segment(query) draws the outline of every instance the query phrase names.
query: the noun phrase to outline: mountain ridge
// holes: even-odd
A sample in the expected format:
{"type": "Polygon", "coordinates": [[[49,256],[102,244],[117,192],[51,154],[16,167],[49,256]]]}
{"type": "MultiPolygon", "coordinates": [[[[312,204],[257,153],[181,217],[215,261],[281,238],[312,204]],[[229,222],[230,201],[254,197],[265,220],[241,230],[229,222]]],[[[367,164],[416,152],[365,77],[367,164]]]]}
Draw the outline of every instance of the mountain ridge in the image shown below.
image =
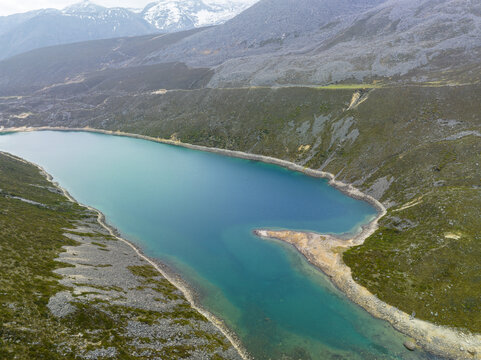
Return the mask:
{"type": "Polygon", "coordinates": [[[131,9],[116,7],[111,8],[100,6],[85,0],[60,10],[54,9],[43,9],[0,17],[0,60],[31,50],[44,47],[92,40],[145,35],[154,33],[183,31],[205,26],[216,25],[224,22],[245,9],[248,5],[234,2],[223,5],[215,4],[207,4],[202,0],[190,0],[181,2],[173,0],[162,0],[150,3],[143,10],[135,11],[131,9]]]}

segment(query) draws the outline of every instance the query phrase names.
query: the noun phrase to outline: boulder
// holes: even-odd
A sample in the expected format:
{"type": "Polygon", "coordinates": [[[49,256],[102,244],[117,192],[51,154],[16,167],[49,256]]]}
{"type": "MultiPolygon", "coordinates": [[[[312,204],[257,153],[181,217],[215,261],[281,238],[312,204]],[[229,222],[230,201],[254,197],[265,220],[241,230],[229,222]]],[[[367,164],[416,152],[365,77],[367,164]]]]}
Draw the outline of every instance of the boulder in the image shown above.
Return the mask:
{"type": "Polygon", "coordinates": [[[416,345],[415,342],[411,341],[412,340],[408,340],[403,343],[404,347],[410,351],[414,351],[416,349],[416,345]]]}

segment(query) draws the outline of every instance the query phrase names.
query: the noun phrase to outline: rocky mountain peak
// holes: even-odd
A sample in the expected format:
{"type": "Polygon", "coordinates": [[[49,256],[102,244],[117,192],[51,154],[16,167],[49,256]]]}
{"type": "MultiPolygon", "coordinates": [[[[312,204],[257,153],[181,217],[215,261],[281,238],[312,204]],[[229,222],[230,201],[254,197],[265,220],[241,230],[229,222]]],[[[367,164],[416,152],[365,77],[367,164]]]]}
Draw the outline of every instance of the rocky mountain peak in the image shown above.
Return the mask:
{"type": "Polygon", "coordinates": [[[83,1],[67,7],[61,11],[65,14],[92,14],[101,12],[106,10],[106,8],[93,3],[91,1],[87,0],[83,0],[83,1]]]}

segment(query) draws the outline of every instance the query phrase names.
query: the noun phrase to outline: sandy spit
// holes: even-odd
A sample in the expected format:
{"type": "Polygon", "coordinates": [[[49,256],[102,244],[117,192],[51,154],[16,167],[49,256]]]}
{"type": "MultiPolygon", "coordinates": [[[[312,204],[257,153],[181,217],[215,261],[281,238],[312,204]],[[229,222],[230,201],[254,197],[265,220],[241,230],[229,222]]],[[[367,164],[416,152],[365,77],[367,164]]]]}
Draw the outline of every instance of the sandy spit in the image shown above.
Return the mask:
{"type": "MultiPolygon", "coordinates": [[[[383,302],[365,288],[354,281],[352,277],[351,270],[342,260],[342,252],[351,247],[363,244],[365,240],[377,230],[379,221],[386,213],[386,208],[376,199],[362,192],[351,185],[336,180],[334,175],[327,172],[310,169],[288,161],[266,156],[242,152],[182,143],[177,141],[121,132],[89,128],[43,127],[23,127],[19,128],[0,128],[0,133],[50,130],[57,131],[83,131],[136,138],[234,157],[278,165],[294,171],[301,172],[309,176],[329,179],[329,184],[351,197],[368,202],[378,210],[378,216],[368,224],[362,227],[361,231],[348,239],[336,237],[331,235],[307,232],[256,230],[257,235],[264,238],[281,240],[292,245],[305,256],[307,260],[320,269],[330,278],[334,285],[347,295],[350,300],[359,305],[372,315],[388,322],[397,330],[413,338],[418,346],[434,354],[453,359],[481,360],[481,335],[465,333],[445,326],[440,326],[414,318],[393,306],[383,302]]],[[[138,254],[148,261],[164,276],[182,291],[192,305],[196,309],[218,326],[234,345],[245,360],[250,358],[234,334],[228,330],[222,322],[196,304],[195,293],[180,279],[167,272],[154,261],[145,257],[135,245],[119,237],[119,240],[126,242],[136,250],[138,254]]],[[[111,231],[113,235],[118,237],[117,232],[106,224],[101,213],[94,209],[99,213],[99,222],[111,231]]],[[[62,190],[74,201],[66,191],[62,190]]]]}

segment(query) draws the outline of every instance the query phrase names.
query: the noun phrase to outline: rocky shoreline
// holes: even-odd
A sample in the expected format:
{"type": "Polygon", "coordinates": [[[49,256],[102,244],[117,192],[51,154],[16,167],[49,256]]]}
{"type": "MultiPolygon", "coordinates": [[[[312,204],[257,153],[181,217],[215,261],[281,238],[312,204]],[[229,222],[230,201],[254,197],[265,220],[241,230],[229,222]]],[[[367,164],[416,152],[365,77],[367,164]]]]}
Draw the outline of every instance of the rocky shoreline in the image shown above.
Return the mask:
{"type": "MultiPolygon", "coordinates": [[[[92,207],[79,204],[97,215],[81,223],[74,229],[66,229],[65,236],[79,244],[75,246],[67,246],[56,260],[73,266],[54,270],[62,277],[60,284],[72,289],[57,293],[50,300],[48,306],[54,316],[62,318],[74,312],[78,303],[99,303],[107,302],[111,305],[155,313],[172,313],[179,304],[183,310],[184,303],[201,315],[195,316],[187,322],[182,319],[162,317],[153,324],[130,321],[127,331],[129,336],[135,339],[135,345],[148,350],[149,346],[140,342],[147,338],[151,340],[150,346],[161,348],[167,346],[192,348],[192,359],[210,359],[214,353],[226,359],[239,360],[250,360],[250,356],[234,333],[227,328],[223,322],[198,305],[196,293],[172,270],[165,265],[149,258],[135,245],[121,237],[119,231],[106,223],[104,214],[92,207]],[[155,269],[156,276],[149,275],[148,281],[131,269],[140,269],[140,274],[146,266],[155,269]],[[158,284],[166,281],[174,288],[168,289],[167,300],[162,295],[158,284]],[[213,348],[214,352],[199,350],[206,347],[213,348]],[[193,333],[202,334],[197,338],[188,334],[193,333]],[[208,343],[214,338],[213,344],[208,343]],[[106,240],[103,235],[111,240],[106,240]]],[[[78,203],[66,190],[53,180],[52,176],[40,166],[19,158],[11,156],[18,160],[37,167],[44,177],[69,200],[74,203],[78,203]]],[[[114,348],[87,353],[87,358],[113,357],[117,355],[114,348]]]]}
{"type": "MultiPolygon", "coordinates": [[[[210,321],[219,332],[228,339],[239,356],[234,356],[231,352],[229,358],[239,358],[245,360],[251,360],[250,356],[241,343],[236,334],[229,329],[222,321],[204,309],[198,304],[196,291],[189,286],[179,275],[162,263],[146,256],[139,247],[127,240],[121,237],[117,229],[106,223],[104,214],[96,209],[86,205],[82,205],[98,213],[98,223],[112,236],[129,247],[139,259],[154,267],[156,271],[178,289],[187,300],[192,308],[201,314],[210,321]]],[[[76,202],[68,193],[65,189],[61,188],[64,192],[72,201],[76,202]]],[[[56,182],[54,186],[60,187],[56,182]]],[[[213,333],[217,332],[210,329],[213,333]]],[[[62,257],[61,261],[65,261],[62,257]]]]}
{"type": "MultiPolygon", "coordinates": [[[[0,132],[16,132],[50,130],[61,131],[83,131],[136,138],[184,147],[190,149],[211,152],[233,157],[263,162],[278,165],[294,171],[299,171],[309,176],[329,179],[329,184],[351,197],[371,203],[378,211],[378,216],[367,225],[363,227],[361,232],[348,239],[342,239],[335,236],[304,232],[256,230],[256,234],[261,237],[271,239],[277,239],[291,244],[307,258],[307,260],[327,274],[335,285],[347,295],[349,299],[362,307],[372,315],[376,317],[387,321],[397,330],[413,338],[417,345],[434,354],[455,359],[481,359],[481,335],[466,334],[454,329],[434,324],[414,318],[398,309],[383,302],[365,288],[355,282],[352,277],[350,268],[342,260],[342,253],[350,247],[360,245],[371,235],[376,231],[378,222],[386,213],[385,207],[376,199],[362,192],[351,185],[337,181],[334,175],[326,172],[310,169],[291,162],[270,157],[242,152],[182,143],[178,141],[112,131],[86,128],[43,127],[35,128],[16,128],[0,129],[0,132]]],[[[191,301],[195,302],[191,294],[191,301]]]]}

